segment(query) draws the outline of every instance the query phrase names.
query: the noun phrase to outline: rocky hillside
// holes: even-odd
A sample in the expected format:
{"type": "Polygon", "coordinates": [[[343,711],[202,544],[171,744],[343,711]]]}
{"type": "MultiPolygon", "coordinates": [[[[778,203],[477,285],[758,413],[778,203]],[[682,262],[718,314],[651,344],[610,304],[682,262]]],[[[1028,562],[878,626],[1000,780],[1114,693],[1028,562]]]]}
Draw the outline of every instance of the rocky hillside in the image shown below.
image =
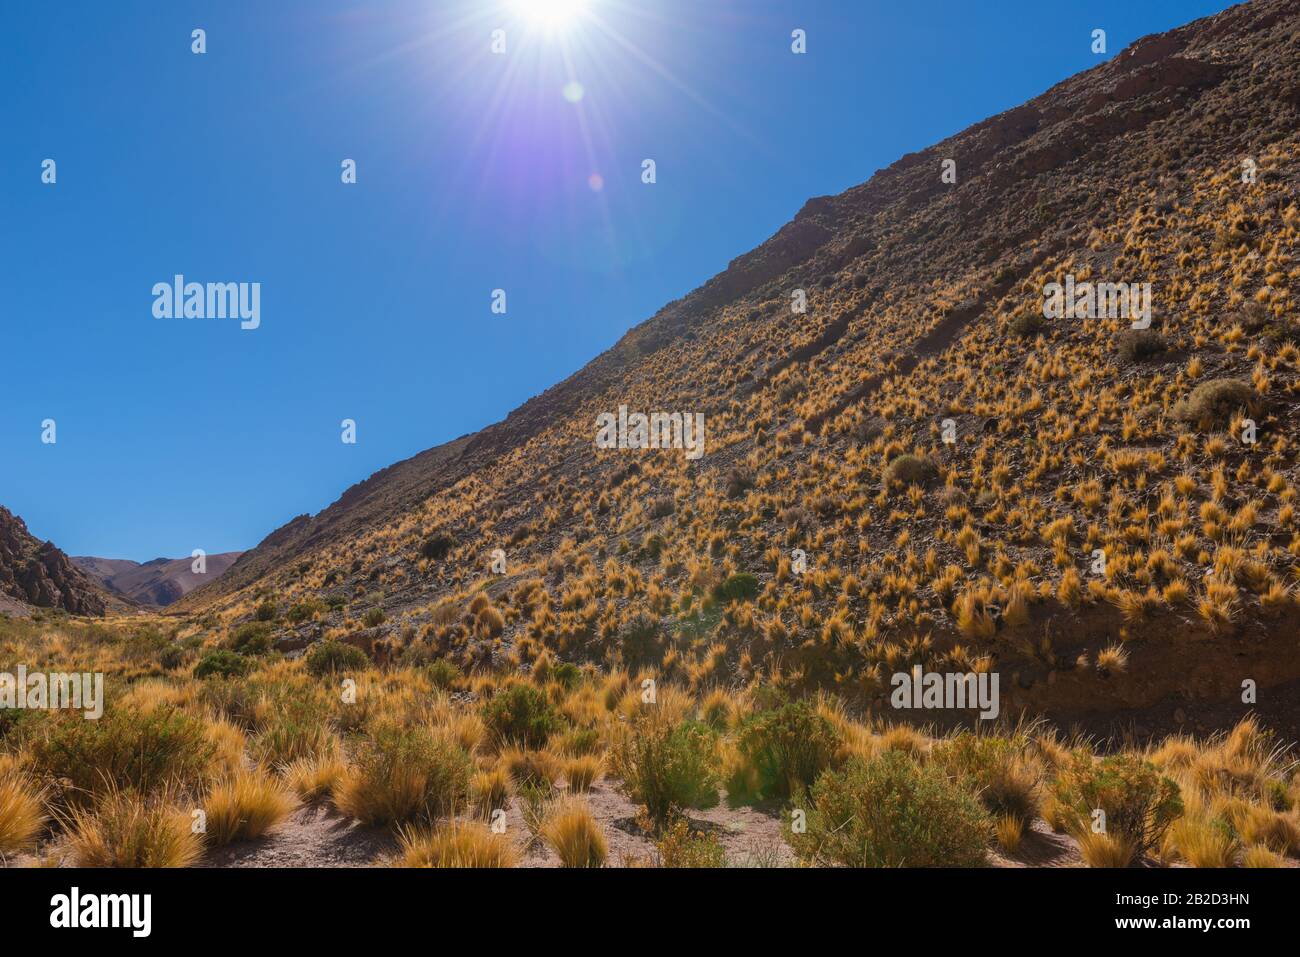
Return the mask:
{"type": "Polygon", "coordinates": [[[43,543],[29,533],[23,520],[0,505],[0,595],[11,599],[18,607],[6,603],[11,611],[18,611],[23,606],[64,610],[72,614],[101,616],[112,606],[120,607],[122,603],[113,601],[59,549],[51,541],[43,543]]]}
{"type": "Polygon", "coordinates": [[[1095,712],[1175,715],[1232,701],[1246,679],[1273,690],[1300,682],[1296,635],[1300,532],[1297,528],[1297,242],[1300,226],[1300,1],[1261,0],[1138,42],[1112,59],[888,168],[841,195],[812,199],[774,237],[628,333],[614,348],[497,424],[376,473],[317,516],[300,516],[240,558],[225,577],[185,598],[181,607],[219,611],[232,623],[269,604],[282,619],[282,648],[336,635],[382,656],[434,654],[532,669],[555,659],[650,666],[692,687],[759,679],[806,688],[834,687],[852,701],[878,701],[886,675],[912,663],[943,670],[999,670],[1013,706],[1072,717],[1095,712]],[[597,449],[597,417],[620,410],[704,414],[706,451],[696,460],[679,449],[597,449]],[[1151,328],[1136,332],[1127,317],[1043,317],[1046,289],[1090,283],[1151,284],[1151,328]]]}
{"type": "Polygon", "coordinates": [[[92,557],[72,557],[72,562],[106,589],[138,604],[161,607],[173,603],[198,586],[217,579],[240,557],[241,551],[206,556],[206,572],[197,575],[192,569],[194,561],[190,558],[175,559],[159,558],[143,563],[133,561],[92,557]]]}

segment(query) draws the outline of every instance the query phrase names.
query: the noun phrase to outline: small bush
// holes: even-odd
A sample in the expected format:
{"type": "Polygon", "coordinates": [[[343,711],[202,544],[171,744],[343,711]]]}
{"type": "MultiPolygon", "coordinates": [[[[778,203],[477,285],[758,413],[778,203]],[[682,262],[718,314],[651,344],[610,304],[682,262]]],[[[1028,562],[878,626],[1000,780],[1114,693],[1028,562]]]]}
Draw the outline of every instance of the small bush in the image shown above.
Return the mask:
{"type": "Polygon", "coordinates": [[[670,496],[665,496],[654,499],[651,503],[649,509],[649,514],[652,519],[656,519],[666,517],[672,514],[675,510],[675,504],[674,499],[670,496]]]}
{"type": "Polygon", "coordinates": [[[435,737],[425,729],[410,729],[384,722],[376,727],[371,737],[361,739],[355,749],[353,766],[335,791],[335,803],[340,811],[369,825],[376,826],[417,820],[430,822],[467,805],[472,762],[466,751],[446,740],[435,737]]]}
{"type": "Polygon", "coordinates": [[[255,611],[255,619],[259,622],[269,622],[274,620],[276,616],[277,610],[276,603],[269,599],[259,603],[255,611]]]}
{"type": "Polygon", "coordinates": [[[548,751],[528,751],[511,748],[502,752],[499,759],[499,766],[505,769],[511,779],[520,788],[536,788],[549,793],[563,772],[561,761],[548,751]]]}
{"type": "Polygon", "coordinates": [[[286,614],[287,620],[295,625],[312,618],[317,612],[324,611],[326,606],[316,599],[296,602],[286,614]]]}
{"type": "Polygon", "coordinates": [[[254,663],[249,659],[238,653],[224,649],[216,649],[208,652],[196,665],[193,672],[194,678],[201,679],[210,677],[227,678],[243,677],[251,671],[254,663]]]}
{"type": "Polygon", "coordinates": [[[733,499],[739,498],[755,486],[755,479],[753,473],[739,468],[733,468],[726,474],[724,482],[724,489],[727,497],[733,499]]]}
{"type": "Polygon", "coordinates": [[[976,867],[986,864],[986,846],[993,832],[992,820],[976,799],[935,767],[918,765],[902,752],[890,751],[870,760],[853,758],[840,770],[823,772],[807,795],[796,798],[796,805],[807,811],[804,832],[791,831],[789,839],[797,854],[809,862],[859,867],[976,867]]]}
{"type": "Polygon", "coordinates": [[[1026,311],[1019,314],[1012,322],[1010,328],[1015,335],[1024,338],[1031,338],[1042,332],[1046,326],[1046,321],[1040,313],[1033,311],[1026,311]]]}
{"type": "Polygon", "coordinates": [[[1290,317],[1275,317],[1265,305],[1255,302],[1249,302],[1238,317],[1244,331],[1253,335],[1260,335],[1271,344],[1280,345],[1287,343],[1300,343],[1300,324],[1290,317]]]}
{"type": "Polygon", "coordinates": [[[369,666],[370,662],[365,653],[358,648],[342,642],[331,640],[319,643],[306,655],[306,666],[309,673],[318,678],[327,675],[363,671],[369,666]]]}
{"type": "Polygon", "coordinates": [[[1173,412],[1174,417],[1182,422],[1200,425],[1213,424],[1227,425],[1233,414],[1240,409],[1249,407],[1256,400],[1256,393],[1250,384],[1238,379],[1224,378],[1206,381],[1196,386],[1186,398],[1175,405],[1173,412]]]}
{"type": "Polygon", "coordinates": [[[757,597],[760,591],[760,585],[757,578],[751,574],[742,572],[731,575],[716,587],[714,596],[723,601],[750,601],[757,597]]]}
{"type": "Polygon", "coordinates": [[[33,736],[29,751],[34,769],[64,786],[68,804],[83,805],[112,787],[129,788],[146,795],[172,785],[184,788],[196,787],[208,778],[216,751],[203,723],[167,704],[147,710],[120,708],[109,710],[97,721],[85,720],[80,713],[61,714],[44,723],[40,733],[33,736]]]}
{"type": "Polygon", "coordinates": [[[637,612],[621,629],[619,635],[620,646],[624,664],[632,666],[655,659],[659,652],[660,624],[657,618],[645,612],[637,612]]]}
{"type": "Polygon", "coordinates": [[[717,736],[712,729],[700,722],[688,721],[673,725],[659,718],[647,718],[634,723],[616,744],[611,754],[615,776],[622,780],[622,787],[631,799],[643,805],[656,827],[662,828],[686,808],[708,808],[717,805],[719,780],[717,736]]]}
{"type": "Polygon", "coordinates": [[[255,656],[267,653],[271,646],[271,628],[264,622],[259,621],[245,623],[237,627],[231,636],[230,643],[231,650],[238,654],[248,656],[255,656]]]}
{"type": "Polygon", "coordinates": [[[825,769],[830,767],[841,744],[840,735],[833,725],[806,702],[798,701],[755,714],[741,726],[736,739],[736,764],[728,778],[727,789],[731,799],[788,798],[810,786],[825,769]]]}
{"type": "Polygon", "coordinates": [[[552,678],[567,691],[571,691],[578,686],[582,679],[582,671],[578,666],[570,662],[564,662],[553,668],[552,678]]]}
{"type": "Polygon", "coordinates": [[[726,866],[725,850],[715,835],[693,830],[685,819],[678,819],[656,843],[659,866],[665,868],[722,868],[726,866]]]}
{"type": "Polygon", "coordinates": [[[933,761],[959,781],[968,781],[985,807],[997,819],[1012,817],[1023,825],[1031,824],[1038,814],[1037,789],[1041,775],[1026,756],[1021,742],[1005,738],[965,733],[939,744],[933,751],[933,761]]]}
{"type": "Polygon", "coordinates": [[[1123,360],[1130,363],[1136,363],[1157,355],[1167,350],[1167,343],[1164,337],[1154,330],[1148,329],[1139,330],[1129,329],[1120,334],[1118,342],[1118,351],[1123,360]]]}
{"type": "Polygon", "coordinates": [[[548,700],[544,692],[530,684],[518,683],[512,685],[485,703],[482,709],[482,715],[485,725],[502,740],[530,749],[539,749],[545,746],[551,735],[561,727],[561,717],[548,700]]]}
{"type": "Polygon", "coordinates": [[[202,853],[201,837],[192,831],[190,813],[163,794],[147,797],[134,792],[113,790],[107,793],[93,811],[83,808],[75,810],[69,822],[69,846],[75,866],[130,868],[188,867],[196,862],[202,853]]]}
{"type": "Polygon", "coordinates": [[[1300,344],[1300,324],[1293,319],[1281,318],[1270,322],[1263,327],[1262,334],[1265,340],[1273,345],[1300,344]]]}
{"type": "Polygon", "coordinates": [[[424,558],[435,561],[444,560],[456,543],[455,539],[450,535],[444,532],[437,532],[424,542],[421,548],[421,554],[424,558]]]}
{"type": "Polygon", "coordinates": [[[916,455],[904,454],[891,459],[885,471],[884,477],[887,485],[891,485],[897,482],[906,485],[926,485],[937,476],[937,470],[929,460],[916,455]]]}
{"type": "Polygon", "coordinates": [[[1132,853],[1131,864],[1159,844],[1168,828],[1181,816],[1183,808],[1178,785],[1170,779],[1160,775],[1154,765],[1132,755],[1120,754],[1097,760],[1086,754],[1076,754],[1058,776],[1054,789],[1055,797],[1068,814],[1068,825],[1077,836],[1092,832],[1095,811],[1099,810],[1105,813],[1105,833],[1121,837],[1132,853]]]}
{"type": "Polygon", "coordinates": [[[445,690],[450,689],[463,677],[459,668],[452,662],[442,657],[432,662],[426,669],[426,674],[434,687],[445,690]]]}
{"type": "Polygon", "coordinates": [[[377,605],[366,610],[363,619],[364,625],[369,628],[373,628],[383,623],[386,619],[386,615],[383,609],[377,605]]]}
{"type": "Polygon", "coordinates": [[[302,758],[316,758],[334,752],[337,747],[337,739],[330,727],[329,720],[334,709],[330,696],[321,688],[309,685],[305,687],[282,687],[274,689],[271,696],[254,707],[261,713],[257,722],[257,733],[249,743],[249,751],[254,760],[271,765],[286,764],[302,758]]]}

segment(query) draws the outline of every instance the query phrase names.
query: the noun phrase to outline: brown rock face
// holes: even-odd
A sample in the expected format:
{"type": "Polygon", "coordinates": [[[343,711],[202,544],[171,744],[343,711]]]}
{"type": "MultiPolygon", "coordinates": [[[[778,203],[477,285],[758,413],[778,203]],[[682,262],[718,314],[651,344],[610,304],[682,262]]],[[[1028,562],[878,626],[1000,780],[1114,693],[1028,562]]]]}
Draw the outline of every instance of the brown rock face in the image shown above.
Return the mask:
{"type": "Polygon", "coordinates": [[[0,507],[0,593],[35,607],[59,609],[78,615],[101,616],[107,608],[102,592],[51,542],[42,543],[28,532],[24,522],[4,507],[0,507]]]}

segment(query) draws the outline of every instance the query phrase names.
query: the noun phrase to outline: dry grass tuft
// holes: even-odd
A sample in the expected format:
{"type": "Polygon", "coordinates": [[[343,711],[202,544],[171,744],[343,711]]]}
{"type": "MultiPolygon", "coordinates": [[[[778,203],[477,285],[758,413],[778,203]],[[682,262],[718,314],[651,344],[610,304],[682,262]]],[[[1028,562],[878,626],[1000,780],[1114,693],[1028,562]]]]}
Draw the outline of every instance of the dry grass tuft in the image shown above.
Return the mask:
{"type": "Polygon", "coordinates": [[[216,784],[210,791],[204,806],[206,814],[206,837],[208,845],[220,847],[237,840],[251,840],[262,836],[274,828],[298,807],[298,800],[287,785],[259,769],[239,773],[216,784]]]}
{"type": "Polygon", "coordinates": [[[68,841],[73,861],[78,867],[123,867],[146,868],[188,867],[198,860],[202,852],[201,836],[193,831],[191,814],[164,792],[146,798],[130,791],[110,790],[102,796],[94,809],[76,808],[68,822],[68,841]]]}
{"type": "Polygon", "coordinates": [[[402,830],[400,834],[401,852],[395,865],[412,868],[509,868],[517,866],[517,854],[513,846],[505,836],[492,833],[485,825],[474,822],[441,825],[431,830],[402,830]]]}
{"type": "Polygon", "coordinates": [[[599,825],[586,805],[575,800],[563,803],[549,812],[541,828],[541,835],[548,845],[557,853],[564,867],[598,868],[604,865],[607,854],[607,842],[599,825]]]}

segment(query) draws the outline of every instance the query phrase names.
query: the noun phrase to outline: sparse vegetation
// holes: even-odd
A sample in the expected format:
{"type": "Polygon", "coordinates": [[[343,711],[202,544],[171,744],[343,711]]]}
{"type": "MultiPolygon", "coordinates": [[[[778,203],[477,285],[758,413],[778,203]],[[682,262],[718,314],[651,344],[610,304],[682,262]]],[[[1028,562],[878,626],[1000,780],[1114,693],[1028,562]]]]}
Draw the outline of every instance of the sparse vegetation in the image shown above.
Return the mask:
{"type": "Polygon", "coordinates": [[[613,766],[631,799],[644,806],[651,821],[660,829],[686,809],[711,807],[718,803],[719,773],[717,736],[707,725],[689,720],[673,724],[661,718],[645,718],[623,736],[612,755],[613,766]]]}
{"type": "Polygon", "coordinates": [[[317,678],[331,675],[352,673],[364,670],[369,664],[369,660],[364,652],[353,646],[338,641],[326,641],[313,647],[307,656],[307,670],[317,678]]]}
{"type": "Polygon", "coordinates": [[[842,770],[823,773],[806,796],[795,799],[795,806],[808,809],[805,832],[791,831],[790,841],[800,855],[811,862],[861,867],[977,867],[986,864],[987,846],[993,831],[993,822],[975,798],[934,767],[919,765],[902,752],[890,751],[875,759],[852,758],[842,770]]]}

